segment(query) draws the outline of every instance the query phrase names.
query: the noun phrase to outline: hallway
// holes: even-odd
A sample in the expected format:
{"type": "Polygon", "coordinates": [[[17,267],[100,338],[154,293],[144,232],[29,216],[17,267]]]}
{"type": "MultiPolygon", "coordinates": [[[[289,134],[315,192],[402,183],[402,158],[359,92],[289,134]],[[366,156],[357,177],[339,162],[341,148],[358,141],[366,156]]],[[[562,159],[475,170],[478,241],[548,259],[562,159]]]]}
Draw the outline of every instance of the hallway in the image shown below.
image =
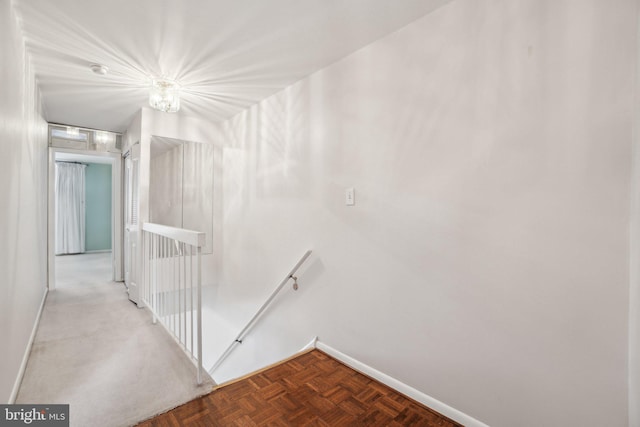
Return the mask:
{"type": "MultiPolygon", "coordinates": [[[[526,427],[640,427],[640,0],[403,0],[349,0],[182,1],[0,0],[0,129],[3,208],[0,212],[0,398],[3,403],[69,403],[73,426],[129,425],[211,389],[195,387],[194,365],[175,344],[174,335],[219,385],[314,347],[467,427],[509,426],[526,427]],[[63,181],[56,162],[88,164],[66,203],[58,200],[63,181]],[[99,173],[111,195],[92,208],[91,176],[99,159],[112,167],[99,173]],[[54,254],[110,250],[116,261],[113,276],[98,255],[61,257],[55,269],[54,254]],[[86,227],[100,215],[102,243],[94,246],[86,227]],[[62,271],[78,263],[85,272],[55,281],[54,269],[62,271]],[[287,273],[306,250],[314,254],[297,273],[287,273]],[[56,238],[57,229],[73,230],[73,244],[56,238]],[[171,326],[153,325],[149,307],[171,326]]],[[[15,413],[0,410],[0,425],[15,413]]]]}
{"type": "Polygon", "coordinates": [[[110,253],[60,256],[58,282],[59,288],[49,293],[16,403],[70,403],[71,426],[126,426],[176,406],[211,390],[212,383],[206,382],[198,388],[195,383],[195,368],[161,326],[152,324],[148,311],[139,309],[129,301],[123,284],[112,282],[103,277],[109,272],[110,253]]]}

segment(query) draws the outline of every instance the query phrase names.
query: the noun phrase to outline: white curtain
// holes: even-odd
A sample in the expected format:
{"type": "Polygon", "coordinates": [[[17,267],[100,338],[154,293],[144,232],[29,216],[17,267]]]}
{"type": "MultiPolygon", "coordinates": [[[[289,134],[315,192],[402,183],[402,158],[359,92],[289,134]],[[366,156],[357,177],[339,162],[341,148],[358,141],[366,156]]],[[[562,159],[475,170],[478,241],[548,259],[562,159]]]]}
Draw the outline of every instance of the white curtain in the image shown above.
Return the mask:
{"type": "Polygon", "coordinates": [[[85,165],[72,163],[56,162],[55,187],[55,230],[56,254],[64,254],[83,253],[85,249],[85,165]]]}

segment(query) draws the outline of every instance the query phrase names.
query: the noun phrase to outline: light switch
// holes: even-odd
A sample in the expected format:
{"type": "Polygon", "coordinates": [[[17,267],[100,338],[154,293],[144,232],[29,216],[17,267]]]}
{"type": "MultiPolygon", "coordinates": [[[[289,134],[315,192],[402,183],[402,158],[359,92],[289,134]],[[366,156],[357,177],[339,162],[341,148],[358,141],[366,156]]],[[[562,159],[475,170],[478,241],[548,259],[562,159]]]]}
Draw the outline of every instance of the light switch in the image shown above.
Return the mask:
{"type": "Polygon", "coordinates": [[[354,188],[347,188],[345,192],[345,203],[347,206],[351,206],[355,205],[355,192],[354,188]]]}

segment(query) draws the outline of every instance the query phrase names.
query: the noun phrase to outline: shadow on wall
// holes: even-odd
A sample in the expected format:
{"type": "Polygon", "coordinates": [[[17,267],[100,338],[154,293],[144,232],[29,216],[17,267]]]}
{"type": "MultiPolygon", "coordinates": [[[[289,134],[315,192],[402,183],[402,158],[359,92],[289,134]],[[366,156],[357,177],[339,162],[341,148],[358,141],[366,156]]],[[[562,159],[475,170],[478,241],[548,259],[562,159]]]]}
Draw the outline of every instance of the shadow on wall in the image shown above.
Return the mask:
{"type": "Polygon", "coordinates": [[[256,114],[258,122],[255,149],[257,153],[256,166],[256,198],[269,200],[305,198],[305,194],[310,182],[309,158],[311,149],[309,138],[309,94],[307,85],[295,85],[287,91],[287,96],[273,96],[258,104],[256,114]],[[285,185],[273,185],[274,181],[285,185]]]}

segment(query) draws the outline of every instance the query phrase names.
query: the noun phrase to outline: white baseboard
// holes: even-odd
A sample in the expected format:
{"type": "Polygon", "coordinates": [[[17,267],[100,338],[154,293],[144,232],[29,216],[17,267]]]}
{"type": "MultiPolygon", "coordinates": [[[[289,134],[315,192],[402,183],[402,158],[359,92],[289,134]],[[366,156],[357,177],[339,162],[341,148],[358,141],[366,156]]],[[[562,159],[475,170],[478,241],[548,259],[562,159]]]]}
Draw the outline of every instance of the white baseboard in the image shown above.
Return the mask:
{"type": "Polygon", "coordinates": [[[20,388],[32,347],[38,327],[41,316],[48,293],[48,289],[45,288],[45,290],[32,330],[20,367],[18,373],[17,377],[15,382],[9,399],[8,404],[14,404],[17,397],[18,392],[20,388]]]}
{"type": "Polygon", "coordinates": [[[95,250],[85,251],[84,254],[93,254],[104,253],[108,253],[112,252],[112,249],[105,249],[103,250],[95,250]]]}
{"type": "Polygon", "coordinates": [[[302,353],[306,351],[317,347],[316,345],[318,341],[318,337],[316,335],[313,339],[300,350],[299,353],[302,353]]]}
{"type": "Polygon", "coordinates": [[[447,417],[468,427],[489,427],[488,425],[430,396],[418,390],[355,359],[317,340],[317,336],[315,340],[315,347],[354,369],[371,377],[407,396],[423,404],[447,417]]]}

